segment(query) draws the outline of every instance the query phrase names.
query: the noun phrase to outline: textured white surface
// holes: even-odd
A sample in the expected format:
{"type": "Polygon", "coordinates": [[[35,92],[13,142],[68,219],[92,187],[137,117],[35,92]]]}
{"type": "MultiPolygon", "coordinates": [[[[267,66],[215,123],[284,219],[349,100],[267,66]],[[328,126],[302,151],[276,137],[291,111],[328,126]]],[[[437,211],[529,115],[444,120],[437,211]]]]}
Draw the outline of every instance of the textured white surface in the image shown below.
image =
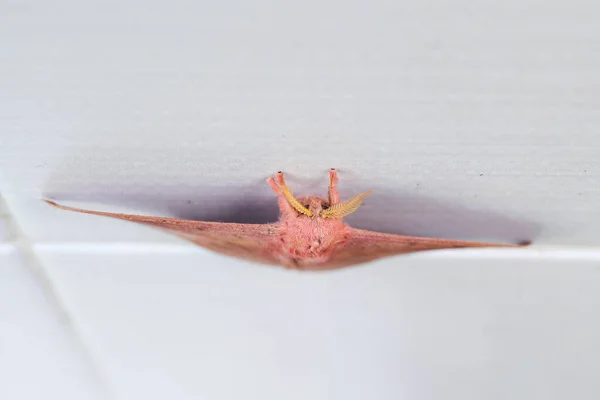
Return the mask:
{"type": "Polygon", "coordinates": [[[0,5],[0,192],[5,202],[0,217],[0,298],[0,376],[0,398],[38,398],[40,393],[59,398],[238,398],[519,399],[598,398],[599,329],[595,316],[600,300],[600,134],[600,8],[591,1],[507,1],[495,4],[461,1],[282,2],[188,1],[6,1],[0,5]],[[40,202],[44,195],[96,208],[215,220],[261,222],[276,218],[275,199],[263,180],[279,169],[286,171],[295,193],[325,193],[328,167],[339,168],[343,196],[374,188],[364,207],[347,221],[358,227],[418,235],[501,241],[534,240],[532,249],[515,251],[450,251],[388,259],[363,268],[317,275],[302,275],[222,258],[157,231],[117,221],[57,211],[40,202]]]}
{"type": "Polygon", "coordinates": [[[349,269],[329,274],[298,274],[209,255],[139,255],[134,263],[120,254],[104,254],[91,258],[76,254],[49,252],[42,257],[72,313],[80,317],[81,329],[113,383],[116,391],[126,398],[185,398],[192,393],[201,398],[222,399],[237,398],[343,399],[386,398],[456,398],[564,398],[570,396],[592,399],[600,389],[596,371],[600,368],[599,325],[594,322],[600,302],[597,262],[571,261],[568,267],[561,261],[526,261],[464,260],[448,264],[423,257],[411,257],[404,263],[375,262],[368,268],[349,269]]]}
{"type": "Polygon", "coordinates": [[[107,388],[95,363],[67,318],[53,307],[53,303],[45,296],[35,275],[15,250],[9,251],[4,249],[0,253],[0,377],[0,399],[25,399],[54,398],[75,399],[79,398],[94,399],[106,398],[107,388]]]}

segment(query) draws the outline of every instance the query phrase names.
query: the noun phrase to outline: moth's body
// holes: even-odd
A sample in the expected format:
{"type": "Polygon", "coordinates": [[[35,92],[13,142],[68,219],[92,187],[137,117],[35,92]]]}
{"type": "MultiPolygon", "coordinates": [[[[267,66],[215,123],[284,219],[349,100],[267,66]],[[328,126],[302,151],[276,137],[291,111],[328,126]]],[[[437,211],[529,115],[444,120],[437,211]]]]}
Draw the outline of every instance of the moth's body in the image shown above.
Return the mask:
{"type": "MultiPolygon", "coordinates": [[[[282,171],[278,172],[274,178],[269,178],[268,182],[272,190],[279,196],[278,203],[280,210],[280,219],[276,226],[278,235],[271,248],[278,257],[280,264],[289,268],[310,269],[327,264],[338,248],[343,245],[351,232],[351,228],[343,222],[342,217],[336,217],[333,212],[334,206],[339,207],[342,203],[337,188],[338,179],[336,172],[333,168],[330,172],[330,183],[328,193],[329,200],[316,196],[310,196],[295,198],[288,192],[282,171]]],[[[357,197],[359,203],[369,192],[357,197]]]]}
{"type": "Polygon", "coordinates": [[[272,190],[277,194],[280,211],[280,221],[270,224],[244,224],[197,221],[138,215],[110,213],[80,209],[58,205],[50,201],[48,203],[62,209],[132,221],[165,229],[210,250],[224,254],[266,264],[280,265],[288,268],[304,270],[327,270],[362,263],[386,256],[427,250],[472,247],[511,247],[520,246],[394,235],[352,228],[344,223],[342,218],[358,209],[368,192],[364,193],[349,201],[341,201],[337,189],[338,177],[333,168],[330,172],[330,182],[327,199],[315,196],[295,198],[285,183],[282,171],[267,181],[272,190]]]}
{"type": "MultiPolygon", "coordinates": [[[[340,219],[332,219],[324,218],[318,215],[309,216],[299,213],[294,210],[288,210],[284,208],[277,227],[278,239],[273,245],[274,250],[279,252],[281,263],[292,268],[301,268],[305,266],[316,265],[326,262],[338,246],[343,243],[349,232],[349,227],[340,219]]],[[[312,196],[297,199],[303,204],[311,204],[310,210],[321,210],[321,204],[328,206],[328,202],[324,199],[317,197],[312,196]]]]}

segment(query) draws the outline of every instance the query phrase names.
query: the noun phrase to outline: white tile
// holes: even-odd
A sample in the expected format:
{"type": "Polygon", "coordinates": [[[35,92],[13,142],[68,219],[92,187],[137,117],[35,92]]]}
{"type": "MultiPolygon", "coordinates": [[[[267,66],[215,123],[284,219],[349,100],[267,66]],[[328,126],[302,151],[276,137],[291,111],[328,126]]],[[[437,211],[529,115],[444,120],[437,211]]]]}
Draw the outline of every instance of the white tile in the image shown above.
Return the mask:
{"type": "Polygon", "coordinates": [[[0,399],[39,399],[43,398],[62,399],[108,399],[109,389],[86,348],[80,342],[70,325],[49,301],[32,272],[22,262],[16,251],[0,252],[0,374],[2,378],[0,386],[0,399]]]}
{"type": "Polygon", "coordinates": [[[596,372],[600,367],[600,325],[596,316],[600,301],[600,272],[598,261],[538,260],[448,260],[432,257],[400,257],[362,267],[327,273],[300,273],[249,264],[209,254],[156,255],[90,254],[43,252],[43,258],[70,312],[77,318],[85,337],[122,398],[299,399],[397,399],[403,397],[421,399],[541,398],[548,399],[596,399],[600,393],[596,372]]]}
{"type": "MultiPolygon", "coordinates": [[[[504,2],[476,8],[469,1],[412,3],[377,1],[350,5],[340,0],[273,4],[259,1],[249,8],[224,2],[194,2],[182,7],[131,0],[126,5],[85,7],[72,0],[60,0],[49,7],[37,1],[0,17],[5,62],[0,65],[0,133],[0,186],[19,203],[38,199],[44,191],[93,201],[144,202],[165,212],[174,208],[205,216],[223,215],[210,204],[223,201],[242,209],[251,205],[246,188],[258,196],[269,195],[263,179],[279,169],[287,170],[297,193],[324,193],[327,168],[337,166],[343,174],[342,191],[349,194],[369,187],[376,191],[354,220],[358,225],[431,236],[535,240],[547,244],[600,246],[598,203],[600,102],[597,4],[585,0],[544,2],[543,13],[537,0],[504,2]]],[[[106,233],[94,223],[90,230],[104,241],[106,233]]],[[[82,220],[64,216],[64,229],[82,220]]],[[[32,211],[31,215],[43,220],[55,217],[32,211]]]]}

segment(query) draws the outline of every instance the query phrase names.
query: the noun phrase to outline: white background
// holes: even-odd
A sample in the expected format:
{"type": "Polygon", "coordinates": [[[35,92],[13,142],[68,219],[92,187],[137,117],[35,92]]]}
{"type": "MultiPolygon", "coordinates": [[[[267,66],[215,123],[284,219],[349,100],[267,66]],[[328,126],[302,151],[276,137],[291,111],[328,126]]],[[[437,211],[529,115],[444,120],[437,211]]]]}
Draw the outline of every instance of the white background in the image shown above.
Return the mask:
{"type": "Polygon", "coordinates": [[[274,2],[268,1],[4,1],[0,10],[0,399],[129,399],[595,399],[599,398],[600,214],[600,8],[591,1],[334,1],[274,2]],[[267,222],[277,218],[276,202],[264,179],[283,169],[295,194],[325,194],[329,167],[338,167],[343,197],[374,189],[364,206],[347,221],[354,226],[394,233],[503,242],[534,240],[527,250],[454,250],[390,258],[361,267],[325,273],[298,273],[222,257],[158,231],[120,221],[54,210],[41,201],[44,196],[90,208],[222,221],[267,222]]]}

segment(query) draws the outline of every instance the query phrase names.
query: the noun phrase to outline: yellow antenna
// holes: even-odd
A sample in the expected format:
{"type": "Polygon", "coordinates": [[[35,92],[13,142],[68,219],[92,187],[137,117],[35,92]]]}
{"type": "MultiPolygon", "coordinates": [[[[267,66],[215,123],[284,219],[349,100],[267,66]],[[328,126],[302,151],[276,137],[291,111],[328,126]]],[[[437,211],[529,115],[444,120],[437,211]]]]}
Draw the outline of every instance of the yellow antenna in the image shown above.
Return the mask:
{"type": "Polygon", "coordinates": [[[307,208],[302,205],[293,195],[289,189],[286,185],[281,185],[280,187],[282,191],[283,194],[292,207],[298,211],[300,213],[304,214],[308,216],[312,216],[313,212],[307,208]]]}
{"type": "Polygon", "coordinates": [[[363,199],[372,192],[371,190],[357,196],[354,199],[333,205],[328,209],[323,211],[320,215],[324,218],[341,218],[354,212],[359,208],[362,203],[363,199]]]}

